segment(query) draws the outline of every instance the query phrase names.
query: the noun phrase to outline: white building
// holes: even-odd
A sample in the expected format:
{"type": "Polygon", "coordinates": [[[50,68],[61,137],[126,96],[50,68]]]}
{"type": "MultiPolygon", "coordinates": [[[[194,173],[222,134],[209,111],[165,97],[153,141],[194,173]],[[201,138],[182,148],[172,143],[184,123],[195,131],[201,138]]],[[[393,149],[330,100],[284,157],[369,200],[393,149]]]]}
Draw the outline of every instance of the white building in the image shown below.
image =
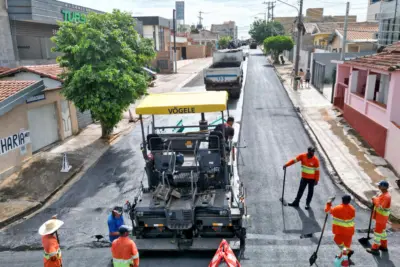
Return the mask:
{"type": "Polygon", "coordinates": [[[380,1],[380,11],[377,16],[378,22],[379,20],[379,25],[378,44],[384,46],[389,45],[396,42],[400,40],[400,3],[395,0],[380,1]]]}
{"type": "Polygon", "coordinates": [[[381,2],[383,1],[379,0],[368,0],[368,8],[367,19],[365,19],[369,22],[377,22],[379,18],[378,19],[379,12],[380,14],[381,2]]]}
{"type": "Polygon", "coordinates": [[[238,38],[238,29],[235,22],[233,21],[227,21],[229,22],[225,22],[222,24],[212,24],[211,27],[211,32],[218,33],[219,36],[221,37],[225,36],[229,36],[233,39],[231,40],[237,40],[238,38]]]}

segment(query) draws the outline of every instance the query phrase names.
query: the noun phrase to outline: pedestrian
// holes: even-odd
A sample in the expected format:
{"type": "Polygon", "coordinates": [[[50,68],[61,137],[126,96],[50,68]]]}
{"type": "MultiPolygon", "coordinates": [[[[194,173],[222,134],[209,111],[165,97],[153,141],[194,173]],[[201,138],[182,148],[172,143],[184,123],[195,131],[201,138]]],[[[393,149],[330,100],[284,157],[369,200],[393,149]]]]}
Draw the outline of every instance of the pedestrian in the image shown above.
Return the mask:
{"type": "Polygon", "coordinates": [[[108,217],[109,238],[110,242],[112,242],[119,237],[119,232],[118,230],[120,226],[124,225],[124,219],[122,215],[123,212],[122,207],[115,206],[117,207],[114,207],[111,213],[108,217]]]}
{"type": "Polygon", "coordinates": [[[58,238],[57,231],[64,223],[63,221],[57,219],[54,215],[51,220],[46,221],[39,229],[38,232],[42,237],[43,254],[44,253],[43,259],[44,267],[62,267],[62,257],[58,238]]]}
{"type": "Polygon", "coordinates": [[[291,86],[293,84],[294,80],[296,77],[295,73],[295,69],[292,69],[292,72],[290,73],[291,81],[291,86]]]}
{"type": "Polygon", "coordinates": [[[389,185],[387,181],[383,180],[378,183],[378,187],[381,192],[378,196],[371,199],[374,205],[374,209],[373,218],[375,220],[374,239],[373,243],[371,248],[367,248],[366,251],[374,255],[380,255],[380,250],[384,252],[388,251],[386,227],[390,213],[391,200],[391,196],[388,191],[389,185]]]}
{"type": "Polygon", "coordinates": [[[111,250],[113,259],[112,260],[114,267],[139,267],[139,254],[136,245],[129,237],[129,230],[127,226],[123,225],[118,228],[119,233],[119,237],[112,242],[111,250]]]}
{"type": "Polygon", "coordinates": [[[303,88],[304,78],[304,74],[305,76],[303,69],[300,69],[299,73],[298,77],[299,75],[299,87],[303,88]]]}
{"type": "Polygon", "coordinates": [[[334,242],[337,244],[341,251],[345,248],[348,253],[348,259],[355,253],[351,248],[352,239],[355,232],[355,225],[354,221],[355,215],[355,208],[350,204],[351,200],[351,195],[344,195],[342,198],[342,204],[332,207],[332,204],[329,200],[326,204],[325,209],[326,214],[329,212],[332,216],[332,231],[334,235],[334,242]]]}
{"type": "Polygon", "coordinates": [[[214,131],[218,131],[222,133],[223,131],[224,129],[225,131],[225,136],[224,136],[226,141],[231,140],[233,139],[234,135],[234,130],[233,126],[234,122],[234,117],[228,117],[227,122],[225,123],[220,124],[215,127],[214,131]]]}
{"type": "Polygon", "coordinates": [[[314,187],[318,184],[320,175],[319,170],[319,161],[315,154],[315,147],[309,147],[307,153],[300,154],[296,158],[289,161],[283,166],[284,171],[287,167],[299,162],[301,162],[302,177],[300,183],[297,195],[294,201],[287,205],[294,207],[298,207],[301,198],[303,194],[306,187],[308,186],[308,192],[306,201],[306,205],[305,209],[307,210],[310,208],[310,204],[313,196],[314,191],[314,187]]]}
{"type": "Polygon", "coordinates": [[[310,80],[311,76],[310,69],[307,69],[305,76],[305,81],[307,89],[308,88],[310,88],[310,80]]]}

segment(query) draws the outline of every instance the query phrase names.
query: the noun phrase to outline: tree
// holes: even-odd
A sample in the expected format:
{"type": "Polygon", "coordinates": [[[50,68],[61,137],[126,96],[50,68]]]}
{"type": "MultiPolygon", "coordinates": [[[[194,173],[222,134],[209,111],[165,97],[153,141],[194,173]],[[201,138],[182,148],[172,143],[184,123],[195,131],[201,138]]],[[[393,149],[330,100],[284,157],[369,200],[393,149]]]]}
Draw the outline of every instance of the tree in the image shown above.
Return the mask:
{"type": "Polygon", "coordinates": [[[190,26],[190,32],[193,33],[198,34],[199,32],[199,30],[194,24],[190,26]]]}
{"type": "Polygon", "coordinates": [[[265,39],[271,36],[273,36],[284,35],[285,33],[284,26],[283,28],[282,24],[276,21],[267,22],[264,20],[257,20],[253,22],[253,23],[250,27],[249,35],[259,44],[262,44],[265,39]]]}
{"type": "Polygon", "coordinates": [[[223,36],[219,38],[218,42],[220,49],[225,49],[229,47],[229,44],[232,38],[229,36],[223,36]]]}
{"type": "Polygon", "coordinates": [[[288,36],[273,36],[265,39],[263,44],[265,52],[270,53],[272,53],[273,58],[275,63],[279,63],[279,55],[285,50],[290,50],[293,48],[294,44],[293,40],[288,36]]]}
{"type": "Polygon", "coordinates": [[[128,13],[115,10],[111,13],[100,14],[90,13],[87,17],[86,23],[62,22],[59,30],[52,40],[55,44],[53,51],[63,53],[57,60],[61,67],[64,67],[65,71],[61,76],[64,80],[62,92],[64,96],[75,104],[80,111],[90,110],[94,118],[100,121],[102,128],[102,137],[108,137],[117,123],[122,119],[122,113],[136,100],[147,92],[146,73],[141,69],[156,57],[152,40],[140,37],[134,28],[134,18],[128,13]]]}

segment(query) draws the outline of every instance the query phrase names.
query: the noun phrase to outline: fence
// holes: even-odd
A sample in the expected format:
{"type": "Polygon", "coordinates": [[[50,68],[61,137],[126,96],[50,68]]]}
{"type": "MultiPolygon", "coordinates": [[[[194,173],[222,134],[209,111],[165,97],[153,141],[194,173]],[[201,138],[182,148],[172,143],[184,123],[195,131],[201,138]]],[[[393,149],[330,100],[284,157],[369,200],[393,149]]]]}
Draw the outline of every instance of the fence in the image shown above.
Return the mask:
{"type": "Polygon", "coordinates": [[[325,64],[322,63],[314,60],[313,62],[313,66],[312,81],[311,80],[312,85],[322,93],[323,93],[324,84],[325,78],[325,64]]]}

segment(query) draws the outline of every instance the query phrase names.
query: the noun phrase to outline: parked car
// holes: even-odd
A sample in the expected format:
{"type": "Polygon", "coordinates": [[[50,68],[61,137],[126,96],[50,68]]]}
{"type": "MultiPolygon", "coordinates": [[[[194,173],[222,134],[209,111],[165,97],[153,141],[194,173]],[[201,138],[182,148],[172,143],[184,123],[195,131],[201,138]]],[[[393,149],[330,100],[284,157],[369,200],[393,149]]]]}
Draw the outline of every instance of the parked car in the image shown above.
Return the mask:
{"type": "Polygon", "coordinates": [[[250,45],[250,49],[257,49],[257,43],[256,42],[252,42],[250,45]]]}

